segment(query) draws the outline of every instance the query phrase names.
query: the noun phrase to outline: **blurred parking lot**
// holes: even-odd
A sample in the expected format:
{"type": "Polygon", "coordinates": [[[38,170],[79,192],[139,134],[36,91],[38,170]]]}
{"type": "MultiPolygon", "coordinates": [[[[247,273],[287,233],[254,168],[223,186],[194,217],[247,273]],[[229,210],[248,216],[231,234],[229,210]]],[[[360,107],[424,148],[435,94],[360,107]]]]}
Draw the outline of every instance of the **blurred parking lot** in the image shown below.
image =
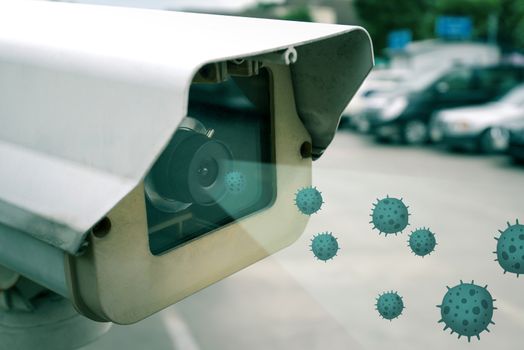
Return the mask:
{"type": "MultiPolygon", "coordinates": [[[[243,270],[132,326],[115,326],[107,335],[83,350],[136,349],[218,350],[277,350],[400,349],[404,350],[479,349],[520,349],[524,343],[524,314],[523,281],[512,274],[505,274],[494,258],[498,232],[517,219],[524,223],[524,166],[516,163],[524,161],[524,53],[522,49],[523,8],[520,1],[444,1],[426,2],[388,1],[348,1],[298,1],[251,2],[253,6],[235,10],[234,15],[362,25],[368,29],[374,42],[377,65],[343,113],[340,130],[322,158],[313,164],[314,184],[322,193],[325,203],[321,211],[313,215],[305,232],[293,245],[243,270]],[[438,306],[449,287],[456,285],[461,280],[487,286],[495,300],[494,326],[470,342],[443,331],[438,306]],[[402,199],[409,206],[410,226],[398,235],[381,236],[369,223],[372,204],[387,195],[402,199]],[[338,239],[341,249],[335,259],[326,263],[316,260],[309,247],[313,234],[331,231],[338,239]],[[391,322],[380,318],[375,308],[375,299],[381,292],[397,290],[406,305],[405,313],[391,322]],[[434,253],[424,258],[414,256],[407,245],[409,232],[420,227],[428,227],[435,233],[438,244],[434,253]]],[[[218,2],[199,7],[194,1],[180,9],[227,14],[233,10],[215,9],[218,2]]],[[[113,3],[113,0],[81,0],[90,3],[113,3]]],[[[136,0],[131,5],[148,7],[152,4],[136,0]]]]}
{"type": "Polygon", "coordinates": [[[425,349],[465,349],[473,346],[477,349],[518,349],[524,341],[524,301],[522,297],[522,281],[511,274],[504,275],[494,258],[496,232],[520,217],[523,221],[522,200],[524,196],[524,168],[515,165],[504,155],[482,156],[465,153],[450,153],[435,147],[414,147],[374,143],[373,138],[342,130],[327,153],[314,164],[314,183],[322,192],[326,203],[320,212],[312,217],[306,231],[298,241],[288,248],[186,299],[161,313],[131,327],[114,326],[108,335],[85,349],[213,349],[376,349],[380,348],[425,349]],[[460,279],[486,285],[497,301],[491,333],[482,332],[480,342],[473,338],[471,343],[442,331],[439,310],[435,306],[441,302],[447,286],[458,284],[460,279]],[[410,225],[402,234],[385,237],[372,230],[369,221],[372,203],[387,194],[403,198],[410,207],[410,225]],[[341,250],[334,260],[324,263],[315,259],[307,246],[312,235],[322,231],[332,231],[339,239],[341,250]],[[416,257],[410,252],[406,242],[410,230],[426,225],[435,231],[438,244],[436,252],[425,258],[416,257]],[[375,296],[386,290],[397,290],[404,298],[406,309],[400,318],[390,322],[380,318],[374,308],[375,296]]]}
{"type": "MultiPolygon", "coordinates": [[[[452,56],[445,56],[444,60],[435,61],[436,69],[374,69],[343,113],[342,126],[352,128],[362,133],[372,134],[377,141],[394,141],[409,145],[439,144],[453,150],[467,150],[479,153],[508,153],[518,161],[524,160],[524,66],[502,63],[494,63],[486,65],[454,64],[452,56]]],[[[434,49],[437,53],[443,49],[434,49]]]]}

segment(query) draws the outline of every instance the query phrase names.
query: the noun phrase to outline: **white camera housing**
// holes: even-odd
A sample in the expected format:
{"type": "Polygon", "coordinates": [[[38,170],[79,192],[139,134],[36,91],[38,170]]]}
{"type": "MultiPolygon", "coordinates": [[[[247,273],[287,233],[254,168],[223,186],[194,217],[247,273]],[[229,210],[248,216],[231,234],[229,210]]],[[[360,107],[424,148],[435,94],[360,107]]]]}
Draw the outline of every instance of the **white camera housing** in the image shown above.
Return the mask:
{"type": "Polygon", "coordinates": [[[294,207],[295,191],[311,184],[311,160],[319,157],[334,137],[341,113],[373,66],[371,43],[367,32],[359,27],[305,23],[86,5],[24,1],[0,3],[0,264],[25,276],[70,299],[79,312],[94,320],[128,324],[138,321],[279,250],[295,241],[304,230],[308,218],[294,207]],[[187,116],[189,88],[192,82],[210,78],[201,75],[202,67],[212,67],[212,79],[220,81],[233,74],[254,75],[261,68],[269,70],[272,131],[277,194],[271,206],[199,237],[160,255],[155,255],[149,250],[143,179],[170,140],[182,119],[187,116]],[[93,227],[103,230],[104,235],[93,235],[93,227]],[[304,154],[304,145],[311,145],[310,154],[304,154]]]}

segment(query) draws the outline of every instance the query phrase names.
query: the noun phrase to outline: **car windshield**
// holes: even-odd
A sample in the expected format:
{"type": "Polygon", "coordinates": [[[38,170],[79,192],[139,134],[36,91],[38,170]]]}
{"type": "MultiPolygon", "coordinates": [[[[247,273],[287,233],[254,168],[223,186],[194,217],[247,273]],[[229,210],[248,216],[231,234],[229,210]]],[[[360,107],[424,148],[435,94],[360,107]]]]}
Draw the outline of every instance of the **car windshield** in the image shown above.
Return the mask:
{"type": "Polygon", "coordinates": [[[520,86],[518,87],[513,89],[508,93],[501,98],[500,102],[507,104],[518,106],[524,106],[524,86],[520,86]]]}
{"type": "Polygon", "coordinates": [[[424,90],[436,82],[440,77],[441,79],[444,73],[449,74],[449,69],[445,67],[434,67],[430,69],[422,69],[410,72],[409,78],[407,78],[397,86],[397,91],[404,91],[413,92],[420,91],[424,90]]]}
{"type": "Polygon", "coordinates": [[[404,81],[408,78],[409,72],[403,70],[381,69],[378,70],[373,70],[368,76],[367,80],[385,82],[392,82],[399,83],[404,81]]]}

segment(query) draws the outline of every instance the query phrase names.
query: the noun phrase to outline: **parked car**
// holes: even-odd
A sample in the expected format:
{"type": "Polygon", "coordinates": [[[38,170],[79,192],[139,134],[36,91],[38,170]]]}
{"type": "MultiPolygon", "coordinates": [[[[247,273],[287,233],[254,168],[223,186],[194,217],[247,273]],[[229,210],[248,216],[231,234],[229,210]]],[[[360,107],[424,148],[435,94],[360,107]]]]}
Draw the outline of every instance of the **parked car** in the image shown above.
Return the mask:
{"type": "Polygon", "coordinates": [[[366,97],[365,103],[361,103],[359,114],[355,115],[352,119],[357,130],[364,133],[371,132],[376,118],[383,117],[383,113],[387,117],[395,109],[391,107],[391,102],[396,100],[398,96],[403,96],[420,91],[422,91],[442,75],[448,69],[445,67],[436,67],[434,69],[423,71],[411,71],[406,75],[404,80],[398,82],[395,86],[388,89],[382,89],[374,91],[374,93],[366,97]]]}
{"type": "Polygon", "coordinates": [[[383,93],[395,90],[397,86],[407,80],[410,72],[404,69],[378,69],[371,72],[344,111],[343,110],[341,124],[358,130],[362,132],[367,132],[365,125],[360,123],[363,111],[367,108],[369,103],[373,103],[374,97],[383,93]]]}
{"type": "Polygon", "coordinates": [[[516,162],[524,164],[524,120],[517,121],[519,122],[514,122],[510,128],[510,138],[508,150],[508,153],[516,162]]]}
{"type": "Polygon", "coordinates": [[[433,113],[443,109],[460,106],[480,104],[495,100],[520,83],[524,82],[524,66],[498,65],[497,66],[469,67],[462,66],[453,68],[421,90],[408,90],[391,94],[379,109],[367,111],[366,117],[370,125],[370,130],[380,139],[398,139],[408,144],[419,144],[426,143],[429,139],[429,123],[433,113]]]}
{"type": "Polygon", "coordinates": [[[468,107],[462,107],[442,110],[434,115],[430,128],[430,137],[433,142],[440,142],[453,148],[470,149],[486,153],[505,151],[508,147],[510,135],[509,129],[513,121],[520,120],[524,120],[524,85],[519,85],[497,101],[485,104],[468,107]]]}

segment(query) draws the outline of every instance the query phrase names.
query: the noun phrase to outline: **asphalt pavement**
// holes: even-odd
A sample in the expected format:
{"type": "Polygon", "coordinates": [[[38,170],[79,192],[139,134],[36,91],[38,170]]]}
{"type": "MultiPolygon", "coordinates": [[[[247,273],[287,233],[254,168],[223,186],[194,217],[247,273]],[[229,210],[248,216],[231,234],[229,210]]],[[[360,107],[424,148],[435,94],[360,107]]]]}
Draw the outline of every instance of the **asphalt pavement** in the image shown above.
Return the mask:
{"type": "Polygon", "coordinates": [[[497,231],[518,218],[524,223],[524,168],[515,166],[505,157],[450,153],[434,148],[413,148],[396,145],[379,145],[364,136],[343,131],[338,133],[333,143],[322,158],[314,163],[314,184],[322,193],[325,203],[320,212],[313,215],[303,236],[290,247],[224,280],[133,326],[116,326],[101,340],[84,349],[125,349],[242,350],[391,349],[415,350],[468,349],[519,349],[524,343],[524,276],[505,274],[494,259],[497,231]],[[443,331],[438,307],[447,289],[461,280],[486,285],[495,299],[494,326],[470,342],[443,331]],[[380,235],[369,223],[372,203],[387,195],[403,199],[409,207],[410,225],[400,235],[380,235]],[[330,230],[338,239],[341,249],[334,259],[326,263],[315,259],[309,249],[310,238],[316,233],[330,230]],[[424,258],[414,256],[406,245],[410,231],[423,225],[435,232],[438,244],[434,253],[424,258]],[[390,322],[379,317],[374,304],[379,292],[395,290],[403,297],[406,308],[400,317],[390,322]]]}

